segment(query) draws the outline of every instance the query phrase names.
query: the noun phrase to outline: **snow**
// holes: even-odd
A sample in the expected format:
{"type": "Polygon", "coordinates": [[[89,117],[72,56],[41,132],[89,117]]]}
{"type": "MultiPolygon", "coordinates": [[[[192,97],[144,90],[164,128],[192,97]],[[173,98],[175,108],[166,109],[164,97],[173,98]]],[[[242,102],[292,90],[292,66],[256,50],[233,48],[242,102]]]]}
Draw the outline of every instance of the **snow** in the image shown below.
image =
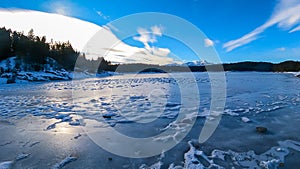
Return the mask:
{"type": "MultiPolygon", "coordinates": [[[[300,142],[289,140],[285,140],[287,141],[282,141],[278,142],[279,146],[270,147],[272,148],[261,154],[257,154],[251,150],[247,152],[237,152],[230,150],[226,151],[218,150],[213,150],[209,155],[200,150],[193,145],[193,141],[188,141],[189,149],[184,155],[184,159],[183,166],[171,164],[169,165],[168,169],[204,169],[208,168],[225,169],[219,162],[220,160],[223,161],[228,162],[228,164],[234,164],[236,167],[241,168],[273,169],[279,168],[279,165],[285,162],[285,158],[290,154],[290,148],[300,152],[300,142]]],[[[159,159],[161,160],[157,162],[150,167],[147,168],[150,168],[160,169],[162,165],[161,165],[163,159],[159,159]]],[[[146,168],[146,167],[146,165],[143,165],[139,168],[146,168]]]]}
{"type": "Polygon", "coordinates": [[[76,68],[75,71],[75,72],[70,73],[70,77],[73,79],[78,79],[91,78],[95,78],[96,76],[97,75],[87,72],[83,72],[79,71],[81,72],[76,72],[76,68]]]}
{"type": "Polygon", "coordinates": [[[31,155],[28,153],[22,153],[20,154],[16,157],[16,161],[18,161],[26,158],[31,155]]]}
{"type": "Polygon", "coordinates": [[[212,63],[210,63],[205,60],[192,60],[194,61],[190,61],[185,63],[174,63],[168,64],[165,66],[205,66],[210,64],[212,63]]]}
{"type": "Polygon", "coordinates": [[[249,118],[245,117],[241,117],[241,120],[246,123],[250,122],[251,120],[249,118]]]}
{"type": "Polygon", "coordinates": [[[76,160],[78,159],[75,157],[69,156],[67,157],[60,162],[56,164],[51,168],[54,169],[61,169],[62,168],[67,164],[76,160]]]}
{"type": "MultiPolygon", "coordinates": [[[[38,71],[24,71],[23,66],[24,68],[24,65],[20,65],[21,70],[17,71],[15,75],[16,79],[16,83],[23,83],[29,81],[41,81],[62,80],[71,80],[70,73],[63,69],[58,69],[58,67],[57,63],[54,59],[50,58],[47,58],[48,62],[48,64],[43,68],[46,70],[37,72],[38,71]]],[[[5,84],[8,78],[14,77],[13,76],[12,70],[16,70],[16,61],[17,57],[11,57],[7,59],[0,62],[0,67],[3,71],[0,77],[0,84],[5,84]]]]}
{"type": "Polygon", "coordinates": [[[158,162],[150,166],[148,166],[144,164],[139,167],[139,169],[161,169],[161,167],[163,163],[160,161],[158,161],[158,162]]]}
{"type": "MultiPolygon", "coordinates": [[[[97,77],[98,78],[111,76],[116,75],[120,75],[120,73],[110,72],[103,72],[98,74],[94,74],[86,72],[69,72],[63,69],[58,69],[58,67],[56,61],[51,58],[47,58],[48,60],[51,64],[47,64],[44,71],[18,71],[16,74],[16,83],[24,83],[34,81],[42,81],[63,80],[80,79],[89,78],[93,78],[97,77]]],[[[5,71],[12,69],[15,67],[15,61],[16,57],[12,57],[0,62],[0,67],[5,71]]],[[[8,78],[12,77],[12,72],[7,72],[9,73],[3,73],[0,77],[0,84],[6,84],[8,78]]]]}
{"type": "Polygon", "coordinates": [[[9,67],[11,69],[15,67],[16,63],[15,64],[16,56],[13,57],[11,57],[7,59],[0,62],[0,68],[4,68],[2,69],[7,70],[9,67]]]}
{"type": "Polygon", "coordinates": [[[7,79],[5,78],[0,78],[0,84],[6,84],[7,83],[7,79]]]}
{"type": "Polygon", "coordinates": [[[198,158],[198,157],[202,157],[205,161],[209,163],[211,165],[208,167],[212,167],[213,161],[208,158],[204,153],[203,151],[198,150],[193,146],[191,140],[189,143],[188,141],[190,148],[188,152],[184,154],[184,160],[185,160],[184,164],[184,168],[193,169],[205,169],[206,167],[202,164],[198,158]]]}
{"type": "Polygon", "coordinates": [[[207,61],[203,60],[202,61],[198,60],[196,60],[189,62],[185,63],[185,65],[190,66],[204,66],[209,64],[207,61]]]}
{"type": "Polygon", "coordinates": [[[300,76],[300,72],[296,72],[295,75],[296,76],[300,76]]]}
{"type": "Polygon", "coordinates": [[[300,71],[298,72],[287,72],[285,73],[293,74],[295,76],[300,76],[300,71]]]}
{"type": "Polygon", "coordinates": [[[11,169],[12,167],[13,161],[7,161],[3,162],[0,162],[0,169],[11,169]]]}
{"type": "Polygon", "coordinates": [[[75,121],[73,121],[69,122],[69,125],[76,126],[82,125],[82,124],[79,119],[75,119],[75,121]]]}
{"type": "Polygon", "coordinates": [[[74,79],[78,79],[93,78],[97,77],[98,78],[107,77],[117,75],[122,75],[122,73],[114,72],[107,71],[99,73],[92,73],[85,71],[77,70],[79,69],[75,68],[75,71],[70,73],[69,76],[70,78],[74,79]]]}
{"type": "Polygon", "coordinates": [[[17,74],[17,79],[21,80],[32,81],[42,81],[59,80],[70,80],[71,78],[69,76],[69,72],[61,70],[62,71],[54,71],[48,72],[50,71],[44,72],[23,72],[25,71],[19,72],[17,74]]]}

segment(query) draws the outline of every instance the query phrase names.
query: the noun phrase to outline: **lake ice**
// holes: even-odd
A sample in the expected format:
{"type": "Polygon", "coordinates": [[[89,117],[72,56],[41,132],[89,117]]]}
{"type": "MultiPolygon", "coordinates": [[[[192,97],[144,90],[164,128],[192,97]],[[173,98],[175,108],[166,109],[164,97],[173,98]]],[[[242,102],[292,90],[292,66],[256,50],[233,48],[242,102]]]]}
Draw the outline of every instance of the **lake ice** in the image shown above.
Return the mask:
{"type": "MultiPolygon", "coordinates": [[[[266,168],[300,168],[300,137],[298,133],[300,125],[300,79],[295,77],[291,74],[277,73],[237,72],[226,72],[226,102],[221,121],[213,135],[204,143],[198,143],[198,138],[205,120],[213,120],[210,112],[211,90],[211,84],[207,73],[193,73],[193,78],[184,73],[177,73],[178,80],[167,74],[126,74],[100,78],[91,78],[69,81],[0,85],[0,92],[0,154],[0,168],[123,168],[266,168]],[[133,138],[153,137],[156,142],[176,142],[176,146],[155,156],[146,158],[130,158],[119,156],[107,151],[96,144],[87,132],[93,129],[101,131],[111,127],[118,132],[133,138]],[[181,109],[185,111],[184,118],[179,123],[174,123],[181,109]],[[268,133],[259,133],[254,130],[258,126],[262,126],[268,129],[268,133]],[[167,129],[175,133],[167,136],[158,136],[167,129]],[[196,84],[198,91],[194,91],[190,84],[196,84]],[[195,124],[191,126],[188,120],[196,119],[195,124]],[[188,133],[183,139],[179,139],[184,132],[188,133]],[[199,93],[200,100],[196,99],[195,93],[199,93]],[[179,84],[186,87],[183,92],[179,84]],[[187,102],[182,104],[183,98],[187,102]]],[[[109,138],[110,132],[102,136],[109,138]]]]}

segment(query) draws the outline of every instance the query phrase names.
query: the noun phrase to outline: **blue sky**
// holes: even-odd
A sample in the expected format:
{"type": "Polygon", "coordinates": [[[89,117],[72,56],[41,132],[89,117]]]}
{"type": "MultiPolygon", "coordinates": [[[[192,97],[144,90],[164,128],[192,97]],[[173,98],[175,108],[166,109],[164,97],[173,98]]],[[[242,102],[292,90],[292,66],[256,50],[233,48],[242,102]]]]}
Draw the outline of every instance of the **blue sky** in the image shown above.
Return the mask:
{"type": "MultiPolygon", "coordinates": [[[[298,30],[300,23],[300,14],[298,14],[300,9],[300,0],[204,0],[153,0],[149,1],[143,0],[97,0],[99,1],[83,0],[74,1],[66,0],[29,0],[25,1],[19,0],[13,0],[7,1],[1,0],[0,7],[2,10],[11,9],[20,9],[33,10],[51,13],[56,13],[86,21],[102,26],[121,17],[136,13],[145,12],[160,12],[174,15],[184,19],[190,22],[200,29],[209,39],[219,55],[222,62],[259,61],[279,62],[287,60],[300,60],[300,32],[298,30]]],[[[173,53],[185,61],[196,60],[196,57],[182,45],[175,44],[178,43],[159,36],[155,36],[157,42],[151,43],[154,47],[168,49],[173,53]]],[[[123,40],[126,44],[142,48],[146,46],[143,42],[132,39],[123,40]]],[[[118,37],[118,31],[111,31],[118,37]]],[[[144,28],[150,30],[152,27],[144,28]]],[[[138,34],[138,28],[135,28],[138,34]]]]}

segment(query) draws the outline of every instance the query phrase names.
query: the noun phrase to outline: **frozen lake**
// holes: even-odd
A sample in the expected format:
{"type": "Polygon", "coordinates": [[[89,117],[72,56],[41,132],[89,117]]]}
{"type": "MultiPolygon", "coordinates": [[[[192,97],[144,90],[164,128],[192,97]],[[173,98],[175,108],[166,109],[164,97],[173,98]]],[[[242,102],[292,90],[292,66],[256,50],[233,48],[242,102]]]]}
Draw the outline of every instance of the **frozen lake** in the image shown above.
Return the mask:
{"type": "Polygon", "coordinates": [[[291,74],[275,73],[239,72],[226,72],[226,103],[223,112],[210,112],[211,94],[211,82],[207,73],[146,74],[127,74],[102,78],[92,78],[70,81],[0,85],[0,168],[74,168],[220,168],[300,168],[300,137],[299,133],[300,123],[300,79],[295,77],[291,74]],[[177,143],[161,151],[162,153],[149,157],[142,152],[136,152],[136,156],[145,156],[145,158],[131,158],[113,154],[120,150],[129,152],[139,146],[150,151],[161,148],[154,143],[173,143],[177,143]],[[212,136],[206,142],[199,144],[198,138],[205,121],[215,121],[214,117],[222,114],[222,119],[212,136]],[[114,132],[139,140],[143,138],[151,138],[154,146],[150,147],[143,141],[128,146],[123,140],[114,141],[114,132]],[[255,132],[258,126],[265,127],[268,131],[264,133],[255,132]],[[170,131],[168,135],[159,135],[166,131],[170,131]],[[112,146],[114,150],[108,151],[112,146]]]}

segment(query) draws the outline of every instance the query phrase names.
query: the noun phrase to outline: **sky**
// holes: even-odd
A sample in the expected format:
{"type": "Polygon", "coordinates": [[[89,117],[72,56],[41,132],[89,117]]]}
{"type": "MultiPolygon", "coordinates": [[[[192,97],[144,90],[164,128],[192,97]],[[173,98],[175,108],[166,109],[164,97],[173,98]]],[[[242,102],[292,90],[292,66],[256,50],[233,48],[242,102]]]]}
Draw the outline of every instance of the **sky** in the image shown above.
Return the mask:
{"type": "Polygon", "coordinates": [[[13,30],[28,32],[30,28],[34,29],[35,34],[39,36],[46,35],[49,40],[65,41],[69,40],[77,50],[84,51],[94,57],[100,54],[106,54],[107,59],[116,62],[133,62],[163,64],[179,63],[196,60],[204,60],[215,62],[212,58],[218,55],[222,63],[249,61],[263,61],[276,63],[288,60],[300,61],[300,5],[300,0],[171,0],[153,0],[149,1],[143,0],[100,0],[96,1],[86,0],[73,1],[69,0],[12,0],[8,1],[0,0],[0,27],[4,26],[13,30]],[[141,18],[132,20],[132,24],[121,24],[124,17],[143,12],[152,12],[168,14],[181,18],[201,31],[200,35],[195,35],[190,26],[185,26],[178,24],[172,26],[173,20],[164,19],[157,17],[157,22],[141,18]],[[185,36],[185,40],[171,38],[172,33],[185,36]],[[120,41],[114,47],[110,46],[113,41],[120,41]],[[198,53],[192,49],[200,47],[198,53]],[[100,31],[102,36],[95,38],[100,31]],[[188,44],[196,44],[193,48],[188,44]],[[98,48],[92,47],[94,44],[98,48]]]}

